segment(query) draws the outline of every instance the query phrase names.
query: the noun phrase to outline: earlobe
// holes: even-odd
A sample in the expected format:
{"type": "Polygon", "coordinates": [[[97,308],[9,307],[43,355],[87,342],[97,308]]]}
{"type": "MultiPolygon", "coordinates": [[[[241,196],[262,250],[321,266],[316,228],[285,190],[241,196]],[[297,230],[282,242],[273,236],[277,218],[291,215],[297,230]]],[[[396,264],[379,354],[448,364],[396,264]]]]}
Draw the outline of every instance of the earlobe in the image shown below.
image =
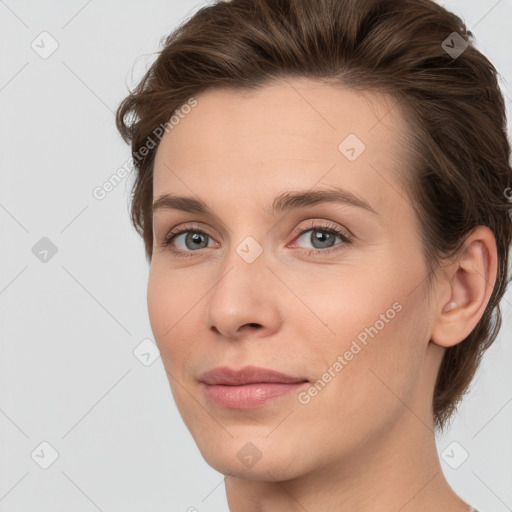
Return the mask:
{"type": "Polygon", "coordinates": [[[445,269],[444,278],[440,285],[448,288],[447,293],[438,301],[439,309],[432,325],[431,342],[443,347],[449,347],[461,342],[472,332],[484,313],[493,290],[497,275],[497,255],[496,242],[492,231],[484,226],[478,226],[466,240],[456,260],[445,269]]]}

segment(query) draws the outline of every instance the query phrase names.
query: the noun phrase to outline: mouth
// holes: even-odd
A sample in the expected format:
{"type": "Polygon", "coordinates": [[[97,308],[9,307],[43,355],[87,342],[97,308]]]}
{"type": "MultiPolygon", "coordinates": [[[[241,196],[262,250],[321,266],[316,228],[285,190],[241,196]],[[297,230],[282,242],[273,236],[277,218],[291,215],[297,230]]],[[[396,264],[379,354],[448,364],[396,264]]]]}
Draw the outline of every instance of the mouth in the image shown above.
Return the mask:
{"type": "Polygon", "coordinates": [[[239,370],[232,369],[228,367],[219,367],[202,374],[199,379],[204,393],[213,404],[230,409],[248,409],[262,406],[280,397],[287,395],[310,383],[306,378],[292,376],[273,370],[251,366],[247,366],[239,370]]]}

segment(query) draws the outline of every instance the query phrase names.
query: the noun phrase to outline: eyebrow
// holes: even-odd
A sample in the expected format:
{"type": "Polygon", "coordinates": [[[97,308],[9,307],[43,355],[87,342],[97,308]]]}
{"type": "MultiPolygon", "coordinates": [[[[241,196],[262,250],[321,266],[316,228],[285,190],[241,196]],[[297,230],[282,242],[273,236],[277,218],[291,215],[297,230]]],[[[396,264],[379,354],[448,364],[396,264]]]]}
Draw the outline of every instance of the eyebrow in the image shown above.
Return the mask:
{"type": "MultiPolygon", "coordinates": [[[[270,215],[274,215],[292,210],[315,205],[321,203],[336,203],[353,206],[364,209],[376,215],[379,215],[377,211],[372,208],[370,204],[350,191],[339,188],[310,191],[291,191],[285,192],[276,197],[270,209],[264,211],[270,215]]],[[[170,194],[165,194],[158,197],[152,204],[152,214],[164,210],[176,210],[196,214],[201,214],[215,216],[211,209],[202,201],[193,197],[178,196],[170,194]]]]}

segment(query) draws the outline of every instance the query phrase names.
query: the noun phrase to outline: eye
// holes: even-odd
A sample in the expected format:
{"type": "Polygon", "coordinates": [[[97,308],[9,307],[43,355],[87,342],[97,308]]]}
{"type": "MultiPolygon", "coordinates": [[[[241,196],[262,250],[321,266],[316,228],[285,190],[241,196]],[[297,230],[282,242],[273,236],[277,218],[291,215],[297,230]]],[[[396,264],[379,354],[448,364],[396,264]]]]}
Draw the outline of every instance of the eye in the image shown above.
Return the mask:
{"type": "Polygon", "coordinates": [[[310,255],[317,253],[329,253],[341,250],[340,246],[351,243],[352,239],[351,235],[345,233],[335,225],[331,224],[323,224],[313,222],[308,229],[300,230],[298,240],[303,239],[312,244],[313,248],[306,251],[306,254],[310,255]],[[335,244],[336,237],[340,239],[343,243],[335,244]],[[308,236],[304,236],[308,233],[312,233],[308,236]]]}
{"type": "Polygon", "coordinates": [[[161,244],[162,247],[169,247],[171,252],[177,256],[183,256],[185,257],[193,255],[192,253],[208,247],[207,239],[210,238],[208,234],[198,228],[194,225],[185,225],[180,228],[174,230],[167,235],[161,244]],[[178,246],[178,250],[174,249],[173,246],[178,246]]]}
{"type": "MultiPolygon", "coordinates": [[[[308,249],[304,251],[308,255],[323,253],[322,254],[334,252],[342,249],[344,245],[351,243],[353,237],[349,234],[344,232],[335,225],[329,223],[325,224],[312,222],[308,229],[303,229],[298,232],[298,240],[303,238],[308,241],[313,245],[313,249],[308,249]],[[334,244],[336,237],[340,239],[342,243],[334,244]],[[313,232],[308,237],[304,236],[309,232],[313,232]]],[[[196,225],[186,225],[174,230],[167,235],[160,245],[165,248],[168,247],[171,252],[178,257],[186,257],[193,256],[193,253],[212,246],[208,244],[208,239],[212,240],[210,236],[196,225]]]]}

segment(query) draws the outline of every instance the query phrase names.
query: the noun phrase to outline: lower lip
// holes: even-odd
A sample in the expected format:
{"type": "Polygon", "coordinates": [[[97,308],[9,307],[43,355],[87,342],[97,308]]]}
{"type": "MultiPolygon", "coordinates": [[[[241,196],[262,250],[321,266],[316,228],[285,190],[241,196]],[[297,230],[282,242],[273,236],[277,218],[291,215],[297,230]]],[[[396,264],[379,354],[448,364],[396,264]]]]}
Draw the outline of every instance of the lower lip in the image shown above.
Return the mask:
{"type": "Polygon", "coordinates": [[[277,398],[288,394],[308,384],[308,382],[298,382],[296,383],[255,383],[237,386],[229,385],[210,385],[202,384],[206,396],[215,404],[223,407],[235,409],[246,409],[255,408],[264,405],[277,398]]]}

